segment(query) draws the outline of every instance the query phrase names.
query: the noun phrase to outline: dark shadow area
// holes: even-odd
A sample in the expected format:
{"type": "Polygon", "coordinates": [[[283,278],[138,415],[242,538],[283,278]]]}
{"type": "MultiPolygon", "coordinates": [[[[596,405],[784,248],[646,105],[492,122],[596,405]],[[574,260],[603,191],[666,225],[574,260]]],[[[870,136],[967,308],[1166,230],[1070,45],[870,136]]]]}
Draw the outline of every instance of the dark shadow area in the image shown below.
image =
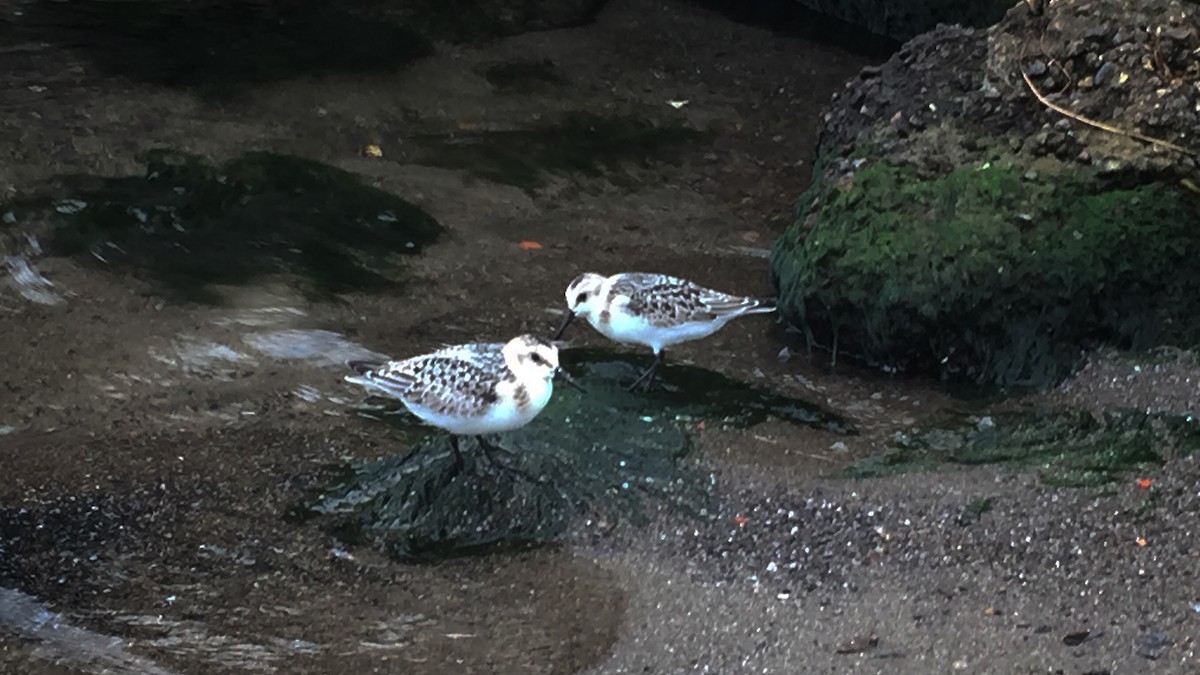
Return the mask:
{"type": "Polygon", "coordinates": [[[1098,420],[1089,411],[1051,410],[1000,415],[982,418],[953,420],[942,426],[932,426],[897,438],[896,445],[881,454],[864,459],[842,472],[845,477],[868,478],[936,468],[948,464],[968,465],[1003,464],[1018,467],[1037,467],[1044,482],[1052,486],[1089,487],[1111,483],[1140,468],[1160,465],[1171,457],[1189,456],[1200,449],[1200,421],[1190,415],[1148,414],[1136,411],[1111,413],[1098,420]]]}
{"type": "Polygon", "coordinates": [[[557,65],[549,59],[523,60],[499,63],[489,66],[483,73],[488,82],[498,90],[507,93],[527,94],[555,88],[567,84],[567,80],[557,65]]]}
{"type": "Polygon", "coordinates": [[[42,0],[29,6],[19,25],[28,38],[56,42],[73,49],[107,73],[167,86],[191,88],[204,97],[221,97],[234,94],[239,87],[307,75],[354,72],[389,72],[434,51],[429,40],[407,27],[373,16],[358,16],[349,12],[343,4],[304,0],[292,2],[245,1],[165,2],[158,0],[96,0],[73,2],[42,0]]]}
{"type": "Polygon", "coordinates": [[[705,138],[705,133],[683,125],[682,121],[661,123],[627,116],[604,117],[584,112],[575,112],[541,125],[523,129],[456,133],[404,138],[402,145],[417,145],[411,160],[421,164],[465,171],[478,178],[518,187],[530,193],[543,184],[546,174],[572,173],[584,176],[605,177],[615,184],[632,188],[638,183],[617,170],[622,162],[641,164],[654,160],[668,161],[686,146],[705,138]]]}
{"type": "Polygon", "coordinates": [[[985,28],[997,23],[1018,3],[1010,0],[691,0],[699,5],[720,13],[732,20],[770,29],[778,34],[833,46],[883,61],[897,50],[901,43],[932,30],[940,24],[985,28]]]}
{"type": "Polygon", "coordinates": [[[435,39],[459,43],[478,43],[523,33],[575,27],[589,24],[609,0],[406,0],[399,2],[388,0],[373,0],[366,3],[372,6],[372,13],[398,17],[404,23],[435,39]]]}
{"type": "Polygon", "coordinates": [[[609,405],[621,405],[627,414],[641,416],[649,409],[657,409],[659,414],[678,421],[704,421],[709,425],[746,427],[765,422],[769,417],[838,434],[856,435],[857,431],[846,419],[810,402],[777,394],[767,389],[733,379],[718,372],[691,365],[675,364],[669,361],[657,371],[654,387],[647,393],[629,393],[623,389],[652,363],[653,356],[641,353],[622,353],[600,348],[578,348],[561,351],[562,366],[575,376],[596,384],[589,386],[589,393],[594,387],[610,399],[609,405]]]}
{"type": "Polygon", "coordinates": [[[441,233],[441,227],[429,214],[403,199],[361,183],[354,174],[310,160],[267,153],[249,153],[219,166],[211,166],[194,156],[166,151],[152,151],[146,155],[146,175],[112,178],[63,176],[41,194],[0,206],[12,228],[22,230],[48,224],[51,228],[49,247],[57,253],[79,257],[153,279],[174,294],[188,300],[216,301],[208,284],[242,284],[264,274],[282,273],[298,275],[305,290],[319,294],[394,287],[399,281],[391,256],[418,254],[441,233]]]}
{"type": "MultiPolygon", "coordinates": [[[[463,463],[459,465],[445,433],[435,431],[423,441],[382,460],[350,466],[343,479],[313,503],[298,510],[330,517],[334,531],[354,543],[373,542],[397,557],[427,559],[550,542],[565,534],[580,517],[596,522],[644,522],[649,504],[662,504],[702,518],[715,514],[711,478],[700,459],[691,457],[690,431],[700,424],[744,427],[772,417],[836,432],[854,433],[844,421],[806,402],[781,396],[690,365],[665,367],[663,389],[644,396],[623,389],[645,360],[598,349],[564,350],[563,365],[587,390],[558,387],[548,408],[526,428],[490,439],[505,451],[487,454],[472,439],[462,439],[463,463]]],[[[360,412],[393,423],[407,436],[422,426],[395,401],[371,398],[360,412]]]]}
{"type": "Polygon", "coordinates": [[[718,13],[732,21],[768,29],[779,35],[838,48],[879,61],[885,60],[898,50],[902,43],[898,40],[871,32],[862,26],[841,20],[805,7],[797,0],[691,0],[694,4],[718,13]]]}

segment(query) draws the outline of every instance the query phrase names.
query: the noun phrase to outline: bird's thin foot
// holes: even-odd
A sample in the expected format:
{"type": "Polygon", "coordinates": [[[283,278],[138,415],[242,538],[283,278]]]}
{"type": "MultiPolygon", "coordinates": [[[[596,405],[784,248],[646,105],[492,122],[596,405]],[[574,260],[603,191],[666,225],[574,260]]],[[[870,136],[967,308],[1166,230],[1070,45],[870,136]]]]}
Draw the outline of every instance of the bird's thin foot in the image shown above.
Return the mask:
{"type": "Polygon", "coordinates": [[[627,387],[627,391],[633,392],[638,390],[642,393],[646,393],[650,391],[656,378],[656,373],[661,363],[662,358],[660,353],[655,359],[649,367],[644,371],[627,387]]]}
{"type": "Polygon", "coordinates": [[[511,462],[497,460],[497,454],[505,455],[515,461],[517,460],[517,454],[513,451],[498,445],[489,442],[481,436],[478,440],[481,449],[487,458],[489,464],[494,470],[507,472],[521,477],[531,482],[543,482],[527,472],[518,468],[511,462]]]}
{"type": "Polygon", "coordinates": [[[454,459],[455,467],[458,473],[474,473],[474,465],[468,466],[459,446],[458,437],[451,435],[449,443],[454,459]]]}

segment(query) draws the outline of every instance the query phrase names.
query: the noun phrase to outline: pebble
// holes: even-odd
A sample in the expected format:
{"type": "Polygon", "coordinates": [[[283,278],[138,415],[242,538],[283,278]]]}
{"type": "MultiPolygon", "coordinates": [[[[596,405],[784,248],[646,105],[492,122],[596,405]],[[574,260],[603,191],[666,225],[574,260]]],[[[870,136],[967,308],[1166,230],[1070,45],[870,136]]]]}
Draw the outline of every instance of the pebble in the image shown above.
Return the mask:
{"type": "Polygon", "coordinates": [[[1026,70],[1026,74],[1032,77],[1039,77],[1043,75],[1047,72],[1047,66],[1042,60],[1038,60],[1030,64],[1026,70]]]}
{"type": "Polygon", "coordinates": [[[1186,41],[1192,36],[1193,32],[1192,28],[1182,26],[1165,29],[1161,33],[1161,35],[1174,40],[1181,41],[1186,41]]]}
{"type": "Polygon", "coordinates": [[[1173,643],[1167,633],[1161,631],[1155,631],[1144,634],[1138,639],[1136,647],[1136,653],[1141,656],[1154,661],[1167,653],[1173,643]]]}

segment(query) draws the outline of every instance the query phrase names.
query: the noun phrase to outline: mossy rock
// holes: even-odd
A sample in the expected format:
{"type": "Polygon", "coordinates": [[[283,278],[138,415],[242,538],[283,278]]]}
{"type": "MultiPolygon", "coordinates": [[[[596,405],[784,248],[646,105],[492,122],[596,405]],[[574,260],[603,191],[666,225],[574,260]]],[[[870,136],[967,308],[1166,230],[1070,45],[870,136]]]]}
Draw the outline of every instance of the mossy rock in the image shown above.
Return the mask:
{"type": "Polygon", "coordinates": [[[712,478],[700,457],[694,456],[690,433],[701,425],[743,427],[771,417],[837,433],[855,433],[845,420],[805,401],[784,397],[694,366],[668,365],[661,373],[661,387],[649,395],[627,392],[624,387],[648,361],[602,350],[583,349],[563,351],[563,365],[586,388],[585,392],[558,385],[549,406],[528,427],[490,439],[506,452],[492,452],[494,462],[473,439],[462,439],[463,464],[458,463],[445,433],[422,426],[394,400],[370,398],[359,413],[390,422],[404,440],[417,440],[390,457],[350,466],[337,484],[301,510],[330,517],[334,531],[353,542],[373,542],[397,557],[428,559],[507,547],[540,544],[557,540],[581,517],[607,522],[645,522],[650,504],[664,505],[701,518],[713,514],[712,478]]]}
{"type": "Polygon", "coordinates": [[[891,370],[920,371],[990,385],[1049,385],[1075,368],[1085,348],[1105,344],[1138,351],[1164,344],[1195,345],[1200,339],[1200,266],[1193,264],[1200,252],[1200,198],[1191,192],[1158,186],[1103,187],[1084,172],[1034,175],[1017,167],[984,165],[929,178],[888,162],[863,160],[851,180],[817,179],[801,199],[801,215],[775,244],[771,263],[783,316],[806,335],[808,343],[891,370]]]}
{"type": "Polygon", "coordinates": [[[844,470],[841,476],[853,478],[870,478],[935,468],[944,464],[971,465],[1000,464],[1021,468],[1037,468],[1045,484],[1068,487],[1093,487],[1111,483],[1137,470],[1160,465],[1167,459],[1193,455],[1200,447],[1200,419],[1190,415],[1150,414],[1137,411],[1113,411],[1100,420],[1085,410],[1046,410],[1033,412],[1012,413],[973,420],[957,420],[941,426],[931,426],[897,438],[895,445],[878,455],[867,458],[844,470]]]}
{"type": "Polygon", "coordinates": [[[54,227],[49,244],[53,251],[151,278],[173,295],[189,300],[217,301],[212,284],[243,284],[263,275],[288,274],[299,278],[301,287],[314,294],[392,288],[402,280],[393,256],[417,255],[443,231],[432,216],[406,200],[362,183],[354,174],[321,163],[291,156],[254,152],[214,167],[194,155],[162,150],[145,154],[146,170],[143,176],[104,178],[66,175],[44,194],[25,197],[0,207],[16,229],[28,222],[50,222],[54,227]]]}

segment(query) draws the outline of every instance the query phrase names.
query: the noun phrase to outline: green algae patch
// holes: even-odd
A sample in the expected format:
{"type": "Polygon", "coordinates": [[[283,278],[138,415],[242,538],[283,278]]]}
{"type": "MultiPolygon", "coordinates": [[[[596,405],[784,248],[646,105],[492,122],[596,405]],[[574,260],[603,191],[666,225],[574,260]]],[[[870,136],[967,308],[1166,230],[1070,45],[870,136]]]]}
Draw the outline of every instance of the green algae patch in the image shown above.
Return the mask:
{"type": "Polygon", "coordinates": [[[359,413],[389,423],[379,429],[416,442],[398,447],[396,455],[348,467],[345,477],[305,508],[328,519],[334,531],[353,542],[371,542],[400,558],[431,559],[505,547],[542,544],[561,538],[579,521],[644,523],[654,508],[670,508],[702,518],[713,513],[712,479],[701,458],[694,455],[690,433],[698,420],[735,426],[752,425],[771,415],[816,428],[851,431],[845,422],[802,401],[770,396],[759,389],[690,367],[668,366],[664,373],[668,386],[664,394],[646,396],[625,391],[623,386],[640,364],[602,350],[568,350],[562,353],[564,365],[587,391],[557,385],[552,402],[534,422],[520,430],[488,439],[504,450],[492,453],[494,461],[471,439],[462,439],[463,463],[458,464],[445,433],[424,427],[395,401],[370,397],[359,413]]]}
{"type": "Polygon", "coordinates": [[[215,167],[194,156],[164,151],[147,153],[145,175],[111,178],[76,176],[62,178],[54,196],[35,197],[0,206],[0,211],[12,212],[15,224],[27,220],[49,220],[54,226],[50,247],[55,251],[156,280],[168,291],[187,300],[216,301],[211,284],[243,284],[265,274],[294,274],[308,291],[320,294],[393,287],[402,280],[395,257],[419,254],[443,230],[433,217],[406,200],[364,184],[351,173],[310,160],[267,153],[250,153],[215,167]]]}
{"type": "Polygon", "coordinates": [[[1103,485],[1117,480],[1133,471],[1162,464],[1168,458],[1190,455],[1200,449],[1200,419],[1190,415],[1148,414],[1136,411],[1112,412],[1099,420],[1087,411],[1056,410],[1027,413],[1013,413],[974,420],[961,420],[958,424],[927,428],[897,438],[895,445],[879,455],[864,459],[842,472],[843,477],[870,478],[935,468],[949,464],[966,465],[998,464],[1036,469],[1045,483],[1054,486],[1085,487],[1103,485]]]}
{"type": "Polygon", "coordinates": [[[802,214],[774,245],[772,269],[784,318],[805,334],[810,345],[891,370],[923,371],[981,384],[1047,386],[1069,373],[1078,363],[1083,349],[1105,344],[1140,351],[1163,344],[1194,345],[1200,340],[1200,267],[1192,264],[1200,253],[1200,200],[1194,195],[1158,186],[1103,189],[1083,175],[1032,175],[1018,169],[986,165],[924,180],[906,169],[878,161],[864,165],[842,183],[817,182],[800,199],[802,214]]]}
{"type": "Polygon", "coordinates": [[[556,120],[520,129],[467,132],[414,138],[419,149],[413,159],[421,164],[465,171],[479,179],[514,186],[531,193],[542,186],[548,176],[571,174],[594,178],[603,177],[629,188],[636,186],[616,170],[624,163],[643,164],[651,160],[670,160],[680,149],[705,137],[705,133],[683,125],[683,121],[657,122],[629,116],[601,116],[585,112],[572,112],[556,120]]]}

